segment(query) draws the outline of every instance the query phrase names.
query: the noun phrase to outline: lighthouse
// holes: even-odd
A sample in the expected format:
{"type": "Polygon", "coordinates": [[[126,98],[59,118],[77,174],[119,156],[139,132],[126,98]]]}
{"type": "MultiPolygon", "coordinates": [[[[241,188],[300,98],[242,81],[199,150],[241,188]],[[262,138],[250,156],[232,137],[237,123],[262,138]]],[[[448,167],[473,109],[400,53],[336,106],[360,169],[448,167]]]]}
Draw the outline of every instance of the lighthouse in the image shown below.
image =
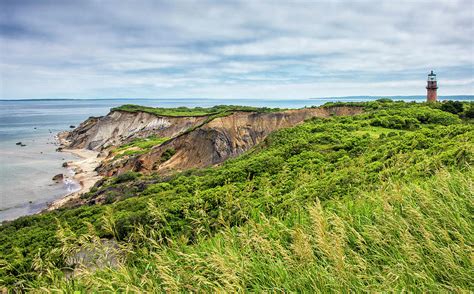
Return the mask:
{"type": "Polygon", "coordinates": [[[437,100],[437,89],[438,89],[437,85],[436,74],[432,73],[434,72],[432,70],[430,74],[428,74],[427,85],[426,90],[427,88],[427,102],[436,102],[437,100]]]}

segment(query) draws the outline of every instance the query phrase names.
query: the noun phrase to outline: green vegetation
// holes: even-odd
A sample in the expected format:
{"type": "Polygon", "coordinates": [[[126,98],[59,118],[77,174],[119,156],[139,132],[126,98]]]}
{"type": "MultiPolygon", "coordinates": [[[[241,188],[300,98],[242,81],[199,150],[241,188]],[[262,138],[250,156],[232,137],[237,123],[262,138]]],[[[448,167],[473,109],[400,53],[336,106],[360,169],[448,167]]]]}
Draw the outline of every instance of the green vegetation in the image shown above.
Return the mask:
{"type": "Polygon", "coordinates": [[[86,197],[91,201],[107,195],[105,204],[84,206],[21,218],[0,227],[0,283],[15,289],[40,288],[89,291],[152,291],[305,292],[402,292],[474,292],[472,254],[474,248],[473,195],[474,127],[470,121],[430,105],[384,101],[361,103],[369,112],[353,117],[333,117],[329,119],[312,119],[301,125],[273,133],[263,143],[240,157],[227,161],[221,167],[183,172],[169,177],[131,173],[102,180],[86,197]],[[89,258],[81,268],[81,262],[74,262],[78,252],[88,252],[89,258]],[[72,269],[76,269],[73,279],[64,278],[72,269]],[[114,245],[104,239],[114,240],[114,245]]]}
{"type": "Polygon", "coordinates": [[[122,183],[134,180],[141,176],[141,174],[136,172],[129,171],[124,173],[123,173],[114,178],[114,180],[113,182],[117,184],[118,183],[122,183]]]}
{"type": "Polygon", "coordinates": [[[161,156],[161,162],[164,162],[170,159],[176,152],[174,148],[169,148],[165,150],[161,156]]]}
{"type": "Polygon", "coordinates": [[[459,115],[461,118],[472,119],[474,118],[474,102],[468,102],[470,103],[464,102],[465,103],[458,101],[445,101],[442,103],[437,103],[430,105],[431,107],[440,109],[442,110],[450,113],[459,115]]]}
{"type": "Polygon", "coordinates": [[[129,156],[146,153],[148,151],[153,147],[161,144],[169,140],[169,138],[163,137],[150,136],[146,138],[137,138],[132,141],[117,148],[113,150],[113,154],[115,154],[114,158],[119,158],[125,156],[129,156]]]}
{"type": "Polygon", "coordinates": [[[449,112],[454,114],[458,114],[463,112],[464,110],[464,106],[462,102],[458,101],[448,101],[442,104],[441,105],[441,109],[444,111],[449,112]]]}
{"type": "Polygon", "coordinates": [[[234,111],[246,111],[265,112],[269,112],[280,111],[283,109],[273,108],[268,108],[264,107],[260,108],[247,106],[223,105],[219,105],[208,108],[197,107],[193,108],[184,107],[170,108],[159,108],[136,105],[131,104],[128,104],[113,108],[112,107],[111,111],[144,112],[160,116],[182,117],[185,116],[203,116],[214,115],[220,113],[230,113],[234,111]]]}

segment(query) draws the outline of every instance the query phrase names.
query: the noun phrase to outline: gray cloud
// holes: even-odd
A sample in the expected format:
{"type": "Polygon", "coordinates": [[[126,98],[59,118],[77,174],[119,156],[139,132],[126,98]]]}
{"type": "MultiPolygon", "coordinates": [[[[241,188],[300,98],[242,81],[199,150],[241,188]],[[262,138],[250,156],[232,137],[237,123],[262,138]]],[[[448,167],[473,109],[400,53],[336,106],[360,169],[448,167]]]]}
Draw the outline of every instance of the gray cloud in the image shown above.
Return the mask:
{"type": "Polygon", "coordinates": [[[274,98],[350,95],[378,95],[423,94],[425,73],[432,68],[438,72],[441,79],[440,93],[449,94],[472,94],[474,89],[473,75],[474,55],[473,1],[467,1],[354,1],[311,2],[303,1],[140,1],[19,1],[0,1],[0,98],[79,97],[264,97],[274,98]]]}

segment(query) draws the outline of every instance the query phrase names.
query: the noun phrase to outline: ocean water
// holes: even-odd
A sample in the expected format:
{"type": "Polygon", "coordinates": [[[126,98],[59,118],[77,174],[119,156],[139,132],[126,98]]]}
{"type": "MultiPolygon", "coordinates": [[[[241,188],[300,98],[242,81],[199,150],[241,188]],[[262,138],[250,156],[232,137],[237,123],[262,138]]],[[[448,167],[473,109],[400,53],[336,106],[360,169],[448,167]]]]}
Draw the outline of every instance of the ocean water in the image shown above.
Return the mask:
{"type": "MultiPolygon", "coordinates": [[[[0,221],[14,219],[21,216],[36,213],[44,209],[48,203],[62,197],[79,187],[76,183],[67,182],[55,184],[51,178],[58,173],[68,173],[69,171],[62,167],[62,162],[75,159],[72,155],[55,151],[57,147],[55,137],[58,132],[65,130],[69,130],[71,125],[76,126],[89,117],[106,115],[112,107],[130,103],[158,107],[176,107],[180,106],[195,107],[208,107],[221,104],[246,105],[264,107],[296,108],[321,105],[330,101],[365,101],[378,99],[378,97],[348,97],[317,99],[277,100],[253,99],[100,99],[66,100],[49,99],[37,100],[0,100],[0,221]],[[27,146],[22,147],[15,144],[20,141],[27,146]]],[[[392,98],[399,100],[424,102],[425,96],[399,97],[392,98]]],[[[454,97],[441,97],[441,99],[467,100],[474,101],[474,96],[458,96],[454,97]]]]}

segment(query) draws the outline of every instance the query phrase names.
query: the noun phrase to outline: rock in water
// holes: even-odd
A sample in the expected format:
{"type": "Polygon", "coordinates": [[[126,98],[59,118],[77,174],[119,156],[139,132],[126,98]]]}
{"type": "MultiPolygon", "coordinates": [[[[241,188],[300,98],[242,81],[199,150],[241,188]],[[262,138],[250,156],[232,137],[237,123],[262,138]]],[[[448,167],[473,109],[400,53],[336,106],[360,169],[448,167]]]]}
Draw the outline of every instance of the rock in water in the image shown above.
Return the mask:
{"type": "Polygon", "coordinates": [[[64,175],[62,174],[58,174],[56,175],[51,179],[57,183],[61,182],[64,178],[64,175]]]}
{"type": "Polygon", "coordinates": [[[22,145],[22,144],[21,140],[20,142],[17,142],[16,145],[22,145]]]}
{"type": "Polygon", "coordinates": [[[68,167],[68,163],[66,162],[65,161],[62,165],[62,167],[68,167]]]}
{"type": "Polygon", "coordinates": [[[74,129],[76,127],[73,125],[68,126],[72,129],[74,129]]]}

